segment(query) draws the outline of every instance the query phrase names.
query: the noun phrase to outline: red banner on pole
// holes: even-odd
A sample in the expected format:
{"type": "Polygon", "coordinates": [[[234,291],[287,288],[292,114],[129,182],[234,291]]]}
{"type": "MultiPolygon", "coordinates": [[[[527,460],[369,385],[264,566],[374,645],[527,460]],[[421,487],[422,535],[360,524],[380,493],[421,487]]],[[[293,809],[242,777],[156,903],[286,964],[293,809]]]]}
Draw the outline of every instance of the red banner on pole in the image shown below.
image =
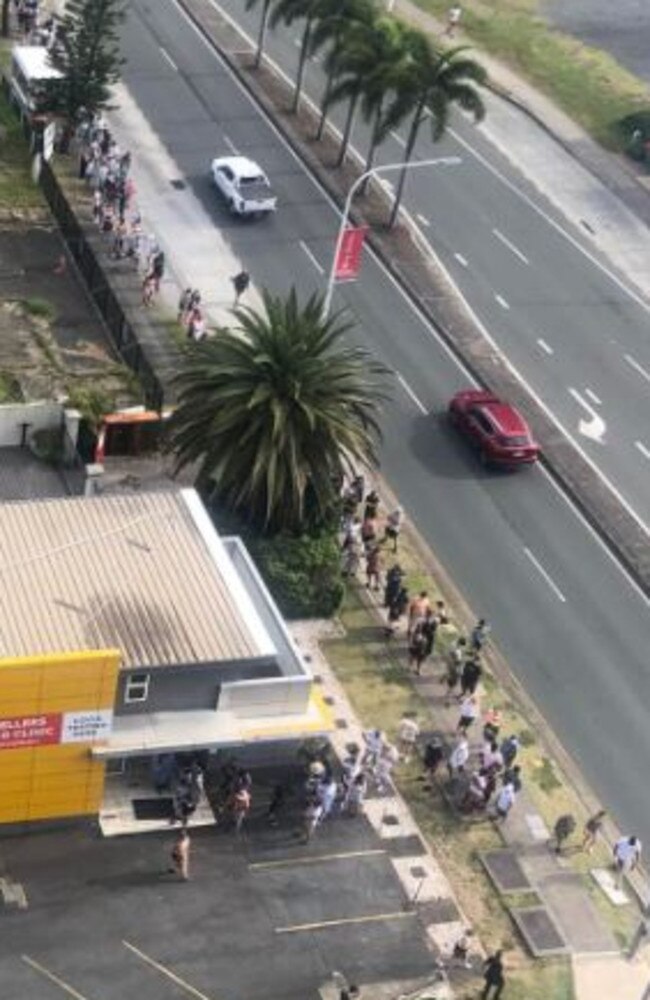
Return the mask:
{"type": "Polygon", "coordinates": [[[366,234],[369,229],[365,226],[360,227],[345,227],[338,251],[335,268],[335,281],[355,281],[359,274],[361,262],[361,255],[366,234]]]}

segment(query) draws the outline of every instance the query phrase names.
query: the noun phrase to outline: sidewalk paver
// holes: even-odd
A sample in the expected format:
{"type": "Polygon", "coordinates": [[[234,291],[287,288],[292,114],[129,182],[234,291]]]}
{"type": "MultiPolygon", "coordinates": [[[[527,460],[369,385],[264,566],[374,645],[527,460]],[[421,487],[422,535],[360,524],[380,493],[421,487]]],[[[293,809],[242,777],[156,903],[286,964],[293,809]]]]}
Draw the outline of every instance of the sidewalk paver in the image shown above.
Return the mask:
{"type": "Polygon", "coordinates": [[[650,964],[645,956],[633,962],[619,956],[581,956],[573,958],[572,965],[574,976],[574,988],[576,1000],[647,1000],[650,981],[650,964]]]}

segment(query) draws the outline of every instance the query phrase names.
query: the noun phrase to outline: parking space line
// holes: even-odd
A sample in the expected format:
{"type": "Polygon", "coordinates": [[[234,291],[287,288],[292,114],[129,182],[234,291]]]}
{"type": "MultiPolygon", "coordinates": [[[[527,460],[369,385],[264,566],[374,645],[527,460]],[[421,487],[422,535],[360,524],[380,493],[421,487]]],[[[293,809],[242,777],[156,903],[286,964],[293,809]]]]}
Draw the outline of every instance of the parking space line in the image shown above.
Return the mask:
{"type": "Polygon", "coordinates": [[[169,979],[190,995],[200,1000],[212,1000],[212,999],[184,980],[171,970],[148,955],[126,940],[121,941],[126,948],[147,964],[169,979]]]}
{"type": "Polygon", "coordinates": [[[90,999],[79,992],[55,974],[27,955],[23,954],[21,957],[22,961],[28,965],[36,972],[56,985],[65,993],[76,1000],[88,1000],[90,999]]]}
{"type": "Polygon", "coordinates": [[[308,857],[303,857],[291,859],[286,859],[264,862],[250,863],[247,868],[252,871],[288,867],[355,858],[383,855],[387,853],[385,849],[374,849],[370,850],[357,851],[308,857]]]}
{"type": "Polygon", "coordinates": [[[403,910],[392,912],[356,917],[341,918],[332,920],[275,928],[275,934],[288,934],[358,924],[389,921],[417,917],[417,910],[407,911],[403,910]]]}

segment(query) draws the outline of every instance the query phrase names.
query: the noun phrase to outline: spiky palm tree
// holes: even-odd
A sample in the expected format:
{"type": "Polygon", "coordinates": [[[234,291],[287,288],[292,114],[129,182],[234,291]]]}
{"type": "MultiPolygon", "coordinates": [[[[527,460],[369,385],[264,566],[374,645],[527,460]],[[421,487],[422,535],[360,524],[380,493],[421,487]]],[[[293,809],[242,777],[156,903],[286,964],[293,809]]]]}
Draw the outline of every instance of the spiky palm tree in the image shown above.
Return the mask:
{"type": "Polygon", "coordinates": [[[322,296],[314,294],[301,306],[293,289],[286,298],[263,292],[264,312],[241,306],[232,311],[239,326],[219,331],[214,339],[195,345],[177,379],[179,404],[171,420],[170,439],[179,467],[199,463],[199,481],[210,484],[216,499],[263,530],[274,532],[306,528],[307,511],[316,519],[330,511],[335,500],[334,483],[355,464],[375,461],[375,447],[379,437],[378,410],[385,393],[383,382],[386,370],[363,350],[343,343],[351,324],[339,314],[323,320],[322,296]]]}
{"type": "Polygon", "coordinates": [[[432,139],[435,143],[445,134],[452,106],[456,105],[473,114],[475,121],[481,120],[485,114],[485,107],[477,87],[485,83],[487,74],[481,65],[464,55],[467,47],[457,47],[441,52],[434,48],[425,34],[415,31],[412,35],[413,62],[410,78],[404,79],[398,100],[404,108],[411,108],[413,115],[407,138],[403,161],[404,167],[400,173],[388,226],[393,225],[397,217],[403,193],[408,164],[411,159],[420,128],[427,118],[431,120],[432,139]]]}
{"type": "Polygon", "coordinates": [[[298,67],[294,87],[294,94],[291,109],[293,113],[297,112],[301,96],[304,71],[310,47],[312,30],[321,13],[321,9],[327,10],[328,0],[275,0],[269,19],[270,25],[275,28],[281,23],[288,27],[292,25],[294,21],[302,19],[304,23],[299,53],[298,67]]]}
{"type": "Polygon", "coordinates": [[[329,4],[324,4],[317,22],[314,26],[311,34],[309,55],[314,56],[324,48],[328,49],[323,63],[326,75],[326,82],[321,101],[319,123],[314,139],[321,140],[331,103],[331,94],[340,71],[341,59],[346,51],[349,35],[354,25],[360,24],[369,26],[373,24],[378,15],[374,0],[329,0],[329,4]]]}
{"type": "MultiPolygon", "coordinates": [[[[262,6],[260,16],[256,49],[253,65],[255,69],[259,68],[263,55],[268,22],[273,0],[262,0],[262,6]]],[[[247,11],[257,6],[258,0],[246,0],[245,6],[247,11]]]]}

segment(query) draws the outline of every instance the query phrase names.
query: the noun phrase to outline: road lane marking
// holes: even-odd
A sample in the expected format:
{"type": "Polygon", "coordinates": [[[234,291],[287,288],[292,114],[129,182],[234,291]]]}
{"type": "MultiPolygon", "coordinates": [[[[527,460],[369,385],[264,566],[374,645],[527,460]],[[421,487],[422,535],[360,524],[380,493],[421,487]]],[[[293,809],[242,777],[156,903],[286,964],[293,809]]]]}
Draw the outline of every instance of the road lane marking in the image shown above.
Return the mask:
{"type": "Polygon", "coordinates": [[[239,151],[231,139],[228,135],[224,134],[223,137],[223,142],[226,144],[233,154],[238,155],[239,151]]]}
{"type": "Polygon", "coordinates": [[[494,228],[492,232],[519,260],[528,265],[530,263],[527,257],[503,234],[498,229],[494,228]]]}
{"type": "Polygon", "coordinates": [[[464,267],[468,267],[468,263],[467,259],[460,254],[458,253],[454,253],[453,255],[456,260],[464,267]]]}
{"type": "Polygon", "coordinates": [[[650,383],[650,374],[638,361],[628,354],[625,354],[624,357],[627,363],[645,379],[650,383]]]}
{"type": "Polygon", "coordinates": [[[499,294],[495,294],[495,298],[498,303],[504,310],[509,311],[510,309],[509,303],[505,299],[504,297],[499,294]]]}
{"type": "Polygon", "coordinates": [[[603,419],[580,394],[576,389],[570,387],[569,392],[576,401],[589,414],[589,420],[580,419],[578,425],[578,431],[585,436],[602,444],[607,425],[603,419]]]}
{"type": "Polygon", "coordinates": [[[416,217],[421,224],[427,227],[430,227],[430,222],[425,216],[420,213],[417,213],[416,217]]]}
{"type": "Polygon", "coordinates": [[[163,56],[172,68],[174,71],[178,72],[178,67],[177,65],[167,51],[163,46],[159,46],[159,50],[163,56]]]}
{"type": "Polygon", "coordinates": [[[293,42],[296,47],[300,48],[302,44],[302,40],[298,37],[294,37],[293,42]]]}
{"type": "MultiPolygon", "coordinates": [[[[539,396],[515,366],[501,350],[484,324],[461,293],[448,271],[430,246],[430,253],[443,269],[490,346],[502,357],[506,367],[519,381],[548,418],[564,436],[643,532],[650,537],[650,528],[620,491],[585,450],[579,441],[539,396]]],[[[272,120],[266,115],[226,62],[218,56],[215,48],[177,0],[171,0],[180,16],[210,52],[215,61],[224,68],[239,90],[248,100],[289,154],[306,174],[339,220],[342,215],[341,210],[323,185],[310,173],[305,164],[272,120]]],[[[368,247],[368,251],[377,266],[422,325],[423,332],[434,340],[438,346],[472,385],[478,387],[478,382],[474,374],[441,335],[422,306],[407,294],[397,279],[385,266],[372,248],[368,247]]],[[[550,470],[541,464],[540,470],[565,504],[583,525],[646,606],[650,606],[650,598],[603,535],[598,532],[550,470]]],[[[214,0],[209,0],[211,5],[254,49],[255,41],[227,11],[214,0]]],[[[292,79],[276,62],[265,55],[266,61],[283,80],[291,85],[292,79]]],[[[350,151],[360,164],[364,160],[353,145],[350,151]]],[[[475,157],[479,155],[460,138],[460,145],[465,146],[475,157]]],[[[313,108],[317,108],[315,102],[306,94],[305,101],[313,108]]],[[[340,138],[341,132],[335,128],[333,133],[340,138]]],[[[532,207],[543,216],[542,212],[531,202],[532,207]]],[[[512,187],[521,198],[527,197],[512,187]]],[[[578,245],[581,252],[586,252],[578,245]]]]}
{"type": "Polygon", "coordinates": [[[596,405],[603,405],[601,400],[591,389],[587,388],[585,390],[585,395],[589,397],[596,405]]]}
{"type": "Polygon", "coordinates": [[[398,911],[359,917],[351,917],[319,922],[275,928],[275,934],[289,934],[350,925],[412,918],[418,916],[416,911],[403,911],[398,911]]]}
{"type": "Polygon", "coordinates": [[[276,868],[290,867],[356,858],[369,857],[388,854],[385,849],[371,849],[367,850],[355,851],[308,857],[301,857],[264,862],[250,863],[247,868],[251,871],[271,870],[276,868]]]}
{"type": "Polygon", "coordinates": [[[324,274],[324,268],[317,259],[304,241],[300,239],[299,244],[311,262],[321,275],[324,274]]]}
{"type": "Polygon", "coordinates": [[[538,560],[533,554],[529,548],[524,547],[524,553],[537,570],[558,599],[561,603],[566,603],[566,598],[562,592],[538,560]]]}
{"type": "Polygon", "coordinates": [[[635,441],[635,446],[639,451],[646,459],[650,460],[650,449],[646,446],[640,441],[635,441]]]}
{"type": "Polygon", "coordinates": [[[554,351],[546,341],[541,338],[537,338],[537,343],[540,347],[547,355],[552,356],[554,353],[554,351]]]}
{"type": "Polygon", "coordinates": [[[39,963],[25,954],[21,955],[22,961],[28,965],[35,971],[48,980],[53,983],[69,996],[74,998],[74,1000],[88,1000],[90,999],[79,992],[55,974],[39,963]]]}
{"type": "Polygon", "coordinates": [[[401,385],[406,393],[424,416],[428,415],[428,411],[408,383],[400,373],[396,371],[396,376],[401,385]]]}
{"type": "Polygon", "coordinates": [[[406,145],[406,142],[398,133],[393,130],[390,131],[390,135],[403,149],[406,145]]]}
{"type": "Polygon", "coordinates": [[[547,213],[511,181],[496,167],[457,133],[455,129],[449,128],[448,133],[464,148],[488,170],[532,209],[536,214],[542,218],[614,283],[617,287],[623,291],[638,305],[646,312],[650,314],[650,303],[647,302],[595,256],[547,213]]]}
{"type": "Polygon", "coordinates": [[[137,957],[173,982],[188,994],[200,1000],[213,1000],[197,989],[161,963],[157,961],[126,940],[122,940],[122,944],[137,957]]]}

